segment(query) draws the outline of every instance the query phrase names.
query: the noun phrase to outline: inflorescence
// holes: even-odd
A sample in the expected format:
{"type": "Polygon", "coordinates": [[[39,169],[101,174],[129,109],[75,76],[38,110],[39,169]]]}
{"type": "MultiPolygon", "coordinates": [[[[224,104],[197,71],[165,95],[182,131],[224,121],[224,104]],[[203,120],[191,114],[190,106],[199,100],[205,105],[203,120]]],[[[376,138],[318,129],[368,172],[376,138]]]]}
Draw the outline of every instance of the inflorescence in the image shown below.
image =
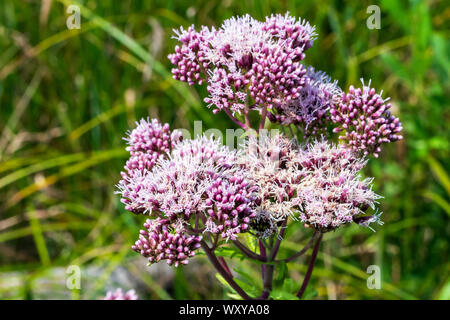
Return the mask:
{"type": "Polygon", "coordinates": [[[126,209],[134,213],[149,216],[133,249],[147,258],[150,264],[164,260],[170,265],[185,265],[207,237],[215,244],[221,241],[235,241],[241,233],[250,232],[262,240],[271,237],[291,219],[323,233],[353,222],[368,228],[373,221],[381,224],[378,214],[368,214],[369,209],[374,209],[380,196],[372,191],[372,178],[363,178],[361,173],[370,155],[379,156],[382,144],[402,139],[400,120],[390,113],[390,104],[368,84],[359,89],[352,87],[346,93],[325,73],[304,65],[305,53],[312,46],[316,36],[315,28],[306,21],[286,15],[273,15],[260,22],[247,15],[226,20],[219,28],[202,27],[198,32],[194,26],[174,31],[179,44],[169,58],[174,65],[172,72],[175,79],[192,84],[206,84],[209,96],[204,100],[216,112],[223,111],[244,129],[250,130],[252,126],[248,113],[255,111],[260,113],[259,129],[264,128],[266,118],[275,125],[287,128],[292,132],[290,139],[286,134],[264,135],[261,130],[257,135],[249,134],[239,151],[223,146],[218,139],[202,136],[191,139],[182,139],[179,130],[171,131],[168,124],[161,125],[156,119],[141,120],[126,138],[130,156],[117,188],[126,209]],[[327,140],[333,133],[338,135],[340,144],[333,144],[327,140]],[[299,134],[308,139],[301,143],[297,141],[299,134]]]}
{"type": "Polygon", "coordinates": [[[134,289],[132,289],[123,294],[123,292],[121,288],[119,288],[113,291],[108,291],[105,297],[104,296],[104,300],[136,300],[139,298],[138,297],[134,289]]]}
{"type": "Polygon", "coordinates": [[[176,38],[181,44],[175,48],[175,52],[168,57],[175,67],[171,70],[175,79],[187,82],[191,85],[207,83],[209,95],[204,101],[210,105],[216,107],[216,112],[224,109],[239,113],[246,113],[246,103],[250,98],[254,100],[257,108],[263,105],[270,107],[276,104],[284,104],[299,97],[306,80],[306,68],[300,63],[305,57],[305,51],[311,47],[316,36],[315,29],[307,21],[297,20],[287,14],[268,17],[265,22],[258,21],[247,15],[226,20],[219,29],[203,27],[198,33],[193,26],[186,29],[175,30],[176,38]]]}
{"type": "Polygon", "coordinates": [[[391,107],[391,103],[386,103],[388,99],[384,99],[374,89],[370,87],[370,83],[366,86],[361,78],[363,87],[356,89],[351,85],[349,92],[342,96],[341,100],[330,108],[331,120],[339,125],[333,132],[345,132],[340,138],[346,142],[354,151],[361,152],[365,155],[372,153],[377,158],[381,150],[381,144],[401,140],[402,136],[398,134],[403,128],[398,118],[392,115],[389,110],[391,107]]]}

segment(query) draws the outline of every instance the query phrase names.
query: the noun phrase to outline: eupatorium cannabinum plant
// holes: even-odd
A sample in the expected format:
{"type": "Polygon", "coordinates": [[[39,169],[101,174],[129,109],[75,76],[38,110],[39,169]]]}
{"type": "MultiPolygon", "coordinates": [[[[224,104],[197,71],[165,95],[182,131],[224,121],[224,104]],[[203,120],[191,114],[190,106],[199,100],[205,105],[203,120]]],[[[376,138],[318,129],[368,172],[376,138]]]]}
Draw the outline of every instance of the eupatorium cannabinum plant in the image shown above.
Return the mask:
{"type": "Polygon", "coordinates": [[[130,155],[117,188],[126,209],[134,213],[146,216],[144,226],[132,249],[147,258],[150,265],[164,260],[175,267],[187,264],[199,250],[204,251],[219,274],[242,299],[267,299],[271,297],[274,271],[279,265],[293,261],[313,247],[311,256],[303,282],[293,294],[301,298],[310,279],[322,238],[325,233],[352,223],[371,228],[371,223],[382,223],[376,207],[380,198],[372,189],[372,178],[362,178],[360,173],[371,156],[378,157],[384,144],[402,139],[400,120],[391,114],[389,101],[362,80],[362,88],[350,87],[346,93],[325,73],[305,64],[307,50],[311,48],[317,36],[314,26],[288,14],[268,16],[265,21],[258,21],[247,15],[226,20],[220,28],[208,27],[181,29],[174,31],[179,44],[169,58],[174,66],[172,70],[174,78],[192,85],[205,85],[208,93],[204,103],[215,113],[223,112],[247,132],[245,141],[233,150],[221,144],[219,140],[204,135],[191,139],[183,138],[180,132],[154,119],[141,120],[126,138],[130,155]],[[262,278],[251,281],[262,281],[262,292],[250,292],[237,281],[220,251],[225,247],[233,247],[249,260],[261,265],[262,278]],[[290,257],[277,257],[287,229],[293,223],[314,230],[311,240],[290,257]],[[280,128],[282,133],[269,135],[264,129],[269,125],[280,128]],[[250,241],[256,241],[258,246],[249,246],[250,241]]]}

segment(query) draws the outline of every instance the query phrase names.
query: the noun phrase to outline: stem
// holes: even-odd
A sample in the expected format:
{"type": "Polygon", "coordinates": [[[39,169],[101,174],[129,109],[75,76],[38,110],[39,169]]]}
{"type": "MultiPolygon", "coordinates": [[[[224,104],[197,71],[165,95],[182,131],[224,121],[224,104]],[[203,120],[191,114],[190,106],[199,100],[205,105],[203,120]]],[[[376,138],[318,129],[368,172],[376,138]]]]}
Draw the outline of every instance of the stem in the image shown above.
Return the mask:
{"type": "Polygon", "coordinates": [[[218,242],[219,238],[219,234],[217,234],[214,240],[214,244],[213,242],[212,247],[211,249],[214,250],[216,249],[218,242]]]}
{"type": "MultiPolygon", "coordinates": [[[[249,106],[249,102],[247,97],[245,103],[244,116],[245,120],[245,124],[250,130],[251,126],[250,120],[249,117],[249,113],[250,111],[249,106]]],[[[247,96],[248,97],[249,97],[248,93],[247,96]]]]}
{"type": "Polygon", "coordinates": [[[287,219],[285,219],[282,224],[280,228],[279,235],[278,235],[276,243],[272,252],[272,254],[270,260],[274,260],[277,254],[283,238],[285,232],[287,221],[287,219]]]}
{"type": "Polygon", "coordinates": [[[222,257],[218,257],[218,259],[222,266],[229,275],[232,276],[231,272],[224,258],[222,257]]]}
{"type": "Polygon", "coordinates": [[[229,116],[230,119],[242,128],[247,131],[249,128],[248,126],[240,121],[232,115],[231,111],[225,108],[226,109],[223,109],[225,113],[229,116]]]}
{"type": "Polygon", "coordinates": [[[196,215],[195,220],[195,229],[197,229],[198,231],[199,223],[199,215],[196,215]]]}
{"type": "Polygon", "coordinates": [[[274,269],[274,265],[270,264],[266,265],[262,265],[266,267],[265,269],[263,283],[263,290],[261,295],[258,299],[264,300],[268,299],[272,290],[272,286],[274,269]]]}
{"type": "Polygon", "coordinates": [[[317,231],[315,231],[312,237],[302,250],[301,250],[290,257],[285,259],[277,260],[275,261],[278,262],[282,262],[280,261],[289,262],[303,255],[312,245],[319,234],[319,232],[317,231]]]}
{"type": "Polygon", "coordinates": [[[237,240],[233,240],[233,242],[238,249],[248,257],[252,259],[257,260],[262,262],[266,262],[267,260],[265,256],[259,255],[255,253],[249,249],[247,247],[237,240]]]}
{"type": "Polygon", "coordinates": [[[323,235],[324,234],[320,233],[319,237],[314,246],[310,261],[308,267],[306,274],[301,287],[298,293],[297,292],[297,296],[300,300],[304,293],[311,277],[314,266],[320,246],[320,245],[323,235]]]}
{"type": "Polygon", "coordinates": [[[245,112],[244,110],[245,124],[248,127],[246,128],[251,128],[251,125],[249,117],[249,113],[248,108],[245,112]]]}
{"type": "MultiPolygon", "coordinates": [[[[259,240],[259,244],[260,252],[261,256],[265,258],[263,259],[267,259],[266,252],[266,250],[262,241],[263,240],[259,240]]],[[[266,269],[264,263],[261,267],[261,272],[263,283],[265,278],[265,273],[266,269]]]]}
{"type": "MultiPolygon", "coordinates": [[[[267,265],[262,265],[263,288],[262,295],[261,293],[260,299],[264,300],[268,299],[272,290],[273,274],[274,270],[274,266],[273,264],[269,264],[267,265]]],[[[260,240],[259,242],[260,250],[263,256],[266,256],[266,249],[263,242],[260,240]]],[[[269,256],[271,257],[274,255],[272,254],[269,256]]]]}
{"type": "Polygon", "coordinates": [[[266,117],[267,115],[267,106],[264,106],[262,110],[261,116],[261,120],[259,126],[259,130],[260,130],[264,129],[266,117]]]}
{"type": "Polygon", "coordinates": [[[207,255],[210,261],[216,269],[232,288],[245,300],[251,300],[251,299],[243,289],[234,281],[232,276],[225,270],[219,261],[214,253],[203,240],[200,242],[201,246],[207,255]]]}
{"type": "Polygon", "coordinates": [[[191,231],[196,234],[202,234],[205,229],[205,228],[198,229],[193,227],[190,227],[191,231]]]}

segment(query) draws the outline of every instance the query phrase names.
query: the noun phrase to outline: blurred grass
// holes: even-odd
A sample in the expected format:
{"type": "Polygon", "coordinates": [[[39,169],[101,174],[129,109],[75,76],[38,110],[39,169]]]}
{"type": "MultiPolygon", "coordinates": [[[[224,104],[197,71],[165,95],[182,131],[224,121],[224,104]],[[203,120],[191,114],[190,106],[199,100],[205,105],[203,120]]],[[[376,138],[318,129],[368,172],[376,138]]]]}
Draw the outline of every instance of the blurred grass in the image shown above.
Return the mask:
{"type": "MultiPolygon", "coordinates": [[[[450,200],[449,163],[450,147],[449,80],[450,68],[449,27],[450,9],[444,1],[255,1],[99,1],[82,1],[81,30],[67,30],[65,6],[77,2],[66,0],[5,1],[0,3],[0,298],[36,298],[35,285],[55,268],[78,264],[83,267],[100,266],[104,270],[91,291],[73,292],[72,298],[95,298],[102,295],[109,276],[116,266],[123,266],[144,283],[143,298],[221,298],[227,296],[211,273],[210,281],[217,288],[211,292],[205,291],[201,281],[192,281],[193,265],[176,272],[172,288],[163,288],[156,278],[147,277],[133,262],[136,254],[127,249],[137,236],[142,219],[125,212],[113,190],[125,158],[123,135],[140,117],[157,117],[175,127],[192,129],[193,120],[203,120],[203,128],[234,128],[233,124],[223,115],[212,115],[202,102],[205,92],[204,88],[194,88],[172,80],[167,55],[174,47],[171,29],[192,24],[217,25],[233,15],[248,13],[259,19],[272,13],[289,11],[308,20],[317,27],[319,37],[305,61],[328,73],[346,88],[363,77],[391,97],[394,111],[403,120],[405,140],[386,147],[380,159],[370,161],[366,174],[375,177],[375,191],[385,197],[381,203],[385,225],[375,233],[353,226],[327,235],[311,284],[317,291],[315,298],[380,299],[450,299],[449,228],[450,200]],[[382,290],[367,290],[365,269],[372,264],[381,266],[383,283],[382,290]],[[375,3],[381,7],[381,30],[368,30],[366,7],[375,3]],[[18,272],[18,282],[11,284],[3,276],[18,272]]],[[[288,255],[309,232],[291,226],[291,238],[280,254],[288,255]]],[[[299,284],[306,267],[301,263],[288,265],[290,276],[299,284]]],[[[52,288],[52,297],[59,298],[66,287],[52,288]]],[[[255,269],[250,265],[243,270],[256,277],[255,269]]],[[[210,270],[207,264],[201,270],[210,270]]]]}

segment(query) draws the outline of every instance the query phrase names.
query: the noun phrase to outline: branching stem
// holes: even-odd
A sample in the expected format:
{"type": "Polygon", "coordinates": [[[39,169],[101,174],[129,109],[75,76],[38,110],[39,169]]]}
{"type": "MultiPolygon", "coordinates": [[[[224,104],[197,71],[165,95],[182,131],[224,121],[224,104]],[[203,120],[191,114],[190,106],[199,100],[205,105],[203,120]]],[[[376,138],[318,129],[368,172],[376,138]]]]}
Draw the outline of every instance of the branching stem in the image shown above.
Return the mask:
{"type": "Polygon", "coordinates": [[[238,240],[234,240],[233,242],[236,247],[245,255],[250,258],[254,260],[257,260],[263,262],[267,261],[266,257],[264,257],[255,253],[248,248],[238,240]]]}
{"type": "Polygon", "coordinates": [[[206,243],[202,240],[200,243],[203,250],[204,250],[210,261],[219,273],[225,280],[244,300],[252,300],[252,299],[234,280],[231,274],[226,271],[214,253],[214,251],[210,249],[206,243]]]}
{"type": "Polygon", "coordinates": [[[320,232],[316,231],[315,231],[312,237],[305,246],[304,248],[290,257],[285,259],[277,260],[275,261],[278,262],[282,262],[282,261],[286,262],[290,262],[306,253],[307,251],[312,245],[317,237],[318,237],[320,232]]]}
{"type": "Polygon", "coordinates": [[[247,131],[249,128],[248,126],[240,121],[235,117],[233,115],[230,110],[226,109],[223,109],[224,111],[232,121],[243,129],[247,131]]]}

